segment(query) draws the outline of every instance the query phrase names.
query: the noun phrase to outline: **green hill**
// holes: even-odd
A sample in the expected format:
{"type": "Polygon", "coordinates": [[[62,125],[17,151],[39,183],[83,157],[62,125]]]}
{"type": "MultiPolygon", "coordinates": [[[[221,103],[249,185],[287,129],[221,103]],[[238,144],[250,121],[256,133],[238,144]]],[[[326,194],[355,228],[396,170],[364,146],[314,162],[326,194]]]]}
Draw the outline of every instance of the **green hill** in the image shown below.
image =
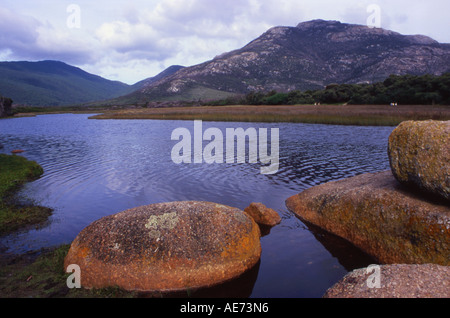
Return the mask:
{"type": "Polygon", "coordinates": [[[55,61],[25,62],[0,62],[0,94],[11,98],[15,104],[35,106],[63,106],[72,105],[113,98],[130,93],[132,90],[131,86],[121,82],[108,80],[101,77],[87,73],[79,68],[68,65],[62,62],[55,61]]]}

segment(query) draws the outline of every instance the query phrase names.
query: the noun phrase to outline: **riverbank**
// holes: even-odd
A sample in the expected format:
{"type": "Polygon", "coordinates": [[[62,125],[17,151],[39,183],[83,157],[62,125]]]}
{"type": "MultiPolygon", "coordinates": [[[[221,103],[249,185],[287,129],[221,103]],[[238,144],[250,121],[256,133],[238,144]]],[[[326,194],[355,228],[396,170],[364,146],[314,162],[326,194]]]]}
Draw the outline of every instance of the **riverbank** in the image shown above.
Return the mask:
{"type": "MultiPolygon", "coordinates": [[[[18,255],[0,252],[0,298],[71,297],[129,297],[133,295],[113,288],[96,291],[78,290],[69,290],[66,284],[67,275],[63,270],[64,259],[70,246],[64,245],[56,248],[36,251],[18,255]]],[[[43,174],[43,168],[37,163],[20,156],[0,154],[0,236],[5,235],[24,229],[42,226],[48,221],[48,217],[52,214],[52,210],[48,208],[34,205],[22,205],[16,200],[15,195],[22,185],[38,178],[43,174]]]]}
{"type": "Polygon", "coordinates": [[[102,114],[89,117],[93,119],[147,119],[170,120],[192,120],[246,122],[282,122],[341,125],[380,126],[396,126],[405,120],[424,120],[428,119],[441,120],[450,120],[450,106],[434,106],[412,105],[396,106],[396,107],[380,105],[296,105],[270,106],[240,106],[207,106],[160,108],[136,109],[108,110],[102,114]]]}
{"type": "Polygon", "coordinates": [[[26,158],[20,156],[0,154],[0,235],[4,235],[29,226],[38,226],[46,222],[51,213],[51,209],[33,205],[23,205],[18,203],[15,197],[15,192],[25,183],[37,179],[42,175],[43,171],[42,167],[35,162],[27,160],[26,158]]]}
{"type": "Polygon", "coordinates": [[[69,113],[82,114],[94,114],[90,119],[144,119],[167,120],[192,120],[238,122],[266,122],[270,123],[279,122],[299,123],[345,125],[374,126],[398,126],[402,121],[415,120],[450,120],[450,106],[434,105],[402,105],[398,106],[378,105],[260,105],[256,106],[246,105],[234,105],[232,106],[197,106],[152,108],[128,107],[111,107],[107,108],[97,107],[70,107],[66,108],[62,107],[22,107],[14,110],[14,117],[27,117],[39,115],[69,113]]]}
{"type": "MultiPolygon", "coordinates": [[[[231,202],[245,202],[249,197],[258,198],[261,193],[272,193],[264,197],[273,208],[280,208],[287,193],[304,185],[297,181],[303,177],[312,176],[310,186],[314,182],[324,182],[324,179],[343,177],[353,174],[377,169],[384,164],[385,146],[377,147],[378,141],[387,139],[389,127],[368,128],[302,125],[301,129],[297,129],[297,125],[287,125],[285,137],[294,150],[282,152],[287,157],[302,160],[286,160],[288,178],[272,178],[267,181],[276,187],[265,186],[265,178],[253,178],[254,174],[243,166],[239,166],[237,170],[208,166],[204,175],[199,172],[204,169],[189,166],[180,173],[172,173],[173,167],[159,164],[168,154],[171,147],[162,148],[158,142],[167,143],[166,133],[173,127],[161,128],[167,125],[179,126],[176,122],[86,121],[87,115],[77,116],[62,116],[42,116],[32,119],[8,120],[0,124],[5,132],[12,135],[17,148],[22,147],[22,142],[26,137],[25,149],[47,167],[55,161],[66,161],[53,170],[51,177],[39,182],[52,196],[58,193],[63,199],[69,191],[56,192],[65,186],[72,191],[74,183],[79,185],[72,201],[65,201],[64,205],[75,208],[55,219],[68,219],[78,211],[82,211],[97,219],[96,209],[107,213],[104,202],[115,209],[121,201],[115,199],[121,194],[103,196],[98,192],[92,190],[101,186],[104,181],[119,180],[120,183],[108,183],[109,189],[119,190],[130,189],[127,196],[143,193],[154,200],[158,200],[171,191],[172,198],[194,195],[202,190],[205,199],[226,198],[223,194],[230,190],[231,202]],[[162,153],[162,157],[150,157],[146,160],[142,160],[142,153],[151,155],[152,151],[162,153]],[[62,126],[64,130],[64,143],[54,137],[60,131],[62,126]],[[112,171],[112,174],[105,174],[105,179],[92,179],[91,176],[103,176],[103,171],[112,171]],[[33,132],[41,128],[46,127],[45,132],[34,137],[33,132]],[[225,178],[234,174],[243,176],[235,180],[225,178]],[[302,148],[310,150],[309,157],[300,152],[302,148]],[[154,192],[150,192],[149,187],[154,184],[159,185],[154,192]],[[92,202],[87,199],[86,193],[94,193],[92,202]],[[102,138],[94,138],[96,130],[102,133],[102,138]],[[51,187],[46,188],[43,182],[50,179],[51,187]],[[119,157],[121,165],[110,165],[119,157]],[[157,174],[143,174],[143,171],[157,171],[157,174]],[[322,176],[320,171],[330,171],[330,175],[322,176]],[[278,191],[284,183],[289,190],[278,191]],[[76,201],[88,202],[82,206],[77,206],[76,201]],[[215,187],[215,183],[223,183],[226,187],[215,187]],[[200,181],[196,184],[189,181],[193,179],[200,181]],[[360,154],[362,158],[360,163],[356,160],[360,154]],[[152,134],[163,130],[159,136],[152,134]],[[65,152],[72,145],[72,152],[65,152]],[[333,162],[332,166],[321,162],[333,162]],[[106,148],[116,150],[110,153],[106,148]],[[137,165],[138,161],[143,162],[142,166],[137,165]],[[209,180],[206,187],[203,180],[209,180]],[[313,163],[310,158],[318,158],[313,163]],[[68,136],[77,136],[73,140],[68,136]],[[53,147],[57,143],[62,147],[53,147]],[[52,151],[40,151],[48,148],[52,151]],[[143,130],[133,129],[138,126],[143,130]],[[172,186],[177,182],[177,188],[172,186]],[[162,197],[157,196],[162,191],[162,197]],[[90,169],[98,166],[97,170],[90,169]],[[104,127],[112,129],[108,131],[104,127]]],[[[310,290],[321,283],[321,276],[327,276],[327,272],[345,272],[340,263],[352,262],[351,252],[337,253],[328,252],[326,239],[322,255],[316,239],[323,240],[323,236],[314,234],[315,238],[309,239],[305,227],[290,214],[286,212],[281,226],[266,240],[268,249],[258,277],[268,277],[259,281],[255,288],[257,297],[262,294],[257,288],[261,286],[273,295],[303,296],[315,295],[310,290]],[[296,276],[309,278],[295,281],[296,276]],[[290,261],[276,263],[280,259],[290,261]],[[305,292],[299,291],[305,285],[305,292]],[[295,267],[296,271],[288,271],[295,267]]],[[[22,275],[22,281],[37,284],[37,274],[22,275]]],[[[52,225],[52,233],[67,233],[68,226],[60,230],[52,225]]],[[[239,124],[216,123],[221,129],[239,124]]],[[[322,285],[326,285],[339,274],[326,279],[322,285]]],[[[63,278],[58,286],[67,287],[63,278]]],[[[51,288],[51,283],[44,283],[45,288],[51,288]]],[[[60,273],[62,269],[57,267],[55,273],[60,273]]],[[[59,295],[55,290],[52,295],[59,295]]],[[[36,197],[42,197],[40,192],[36,197]]]]}
{"type": "Polygon", "coordinates": [[[64,259],[71,245],[63,245],[55,248],[31,252],[19,255],[0,255],[0,298],[127,298],[136,297],[136,293],[127,292],[118,288],[106,288],[97,290],[77,289],[71,289],[67,287],[66,281],[70,274],[64,272],[63,268],[64,259]]]}

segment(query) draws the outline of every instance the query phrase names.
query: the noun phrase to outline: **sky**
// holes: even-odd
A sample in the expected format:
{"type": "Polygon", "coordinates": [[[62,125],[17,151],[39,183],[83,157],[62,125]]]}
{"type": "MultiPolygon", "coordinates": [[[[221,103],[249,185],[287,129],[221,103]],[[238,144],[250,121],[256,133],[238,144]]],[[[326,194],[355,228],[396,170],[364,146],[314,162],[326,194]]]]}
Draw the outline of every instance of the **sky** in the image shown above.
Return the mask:
{"type": "Polygon", "coordinates": [[[343,23],[370,24],[404,34],[421,34],[429,36],[442,43],[450,43],[449,21],[450,1],[446,0],[410,1],[398,0],[226,0],[36,0],[2,0],[0,4],[0,61],[23,61],[58,60],[111,80],[118,80],[130,85],[155,75],[172,65],[190,66],[210,60],[216,56],[242,47],[274,26],[295,26],[299,23],[315,19],[336,20],[343,23]]]}

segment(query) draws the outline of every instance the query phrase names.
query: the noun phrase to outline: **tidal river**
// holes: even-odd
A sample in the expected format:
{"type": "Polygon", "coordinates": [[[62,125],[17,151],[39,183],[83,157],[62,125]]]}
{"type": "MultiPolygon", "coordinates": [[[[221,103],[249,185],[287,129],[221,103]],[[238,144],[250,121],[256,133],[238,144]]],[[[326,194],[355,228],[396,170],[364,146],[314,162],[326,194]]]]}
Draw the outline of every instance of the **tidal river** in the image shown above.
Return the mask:
{"type": "Polygon", "coordinates": [[[40,164],[46,173],[38,180],[26,185],[19,194],[21,198],[55,209],[48,223],[42,228],[14,234],[0,238],[0,252],[18,253],[70,243],[82,229],[97,219],[131,208],[161,202],[193,200],[214,202],[244,209],[252,202],[260,202],[277,211],[284,220],[261,239],[262,254],[260,263],[245,280],[217,292],[219,296],[238,296],[279,298],[321,297],[326,290],[351,270],[369,265],[375,262],[347,242],[314,228],[309,227],[287,210],[284,203],[287,198],[315,185],[364,173],[388,170],[387,141],[394,127],[369,127],[276,123],[249,123],[203,122],[203,129],[218,128],[225,134],[226,128],[256,128],[279,128],[279,166],[276,174],[261,174],[261,163],[174,163],[170,155],[177,141],[171,140],[172,132],[178,128],[193,129],[193,121],[128,120],[90,120],[88,115],[62,114],[0,120],[0,143],[4,145],[3,154],[15,149],[25,149],[23,156],[40,164]]]}

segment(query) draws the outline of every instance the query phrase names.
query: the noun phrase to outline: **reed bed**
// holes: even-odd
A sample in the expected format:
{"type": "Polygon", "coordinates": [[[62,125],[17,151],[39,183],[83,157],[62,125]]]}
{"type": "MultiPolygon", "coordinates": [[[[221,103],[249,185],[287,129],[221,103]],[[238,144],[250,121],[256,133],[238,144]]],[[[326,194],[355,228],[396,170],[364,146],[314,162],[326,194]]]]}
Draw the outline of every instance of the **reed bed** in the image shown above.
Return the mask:
{"type": "Polygon", "coordinates": [[[349,125],[394,126],[406,120],[450,120],[450,106],[401,105],[396,107],[380,105],[323,105],[317,106],[309,105],[285,106],[212,106],[134,109],[107,111],[100,115],[92,116],[91,119],[147,119],[170,120],[192,120],[246,122],[266,122],[271,123],[282,122],[303,123],[349,125]]]}

